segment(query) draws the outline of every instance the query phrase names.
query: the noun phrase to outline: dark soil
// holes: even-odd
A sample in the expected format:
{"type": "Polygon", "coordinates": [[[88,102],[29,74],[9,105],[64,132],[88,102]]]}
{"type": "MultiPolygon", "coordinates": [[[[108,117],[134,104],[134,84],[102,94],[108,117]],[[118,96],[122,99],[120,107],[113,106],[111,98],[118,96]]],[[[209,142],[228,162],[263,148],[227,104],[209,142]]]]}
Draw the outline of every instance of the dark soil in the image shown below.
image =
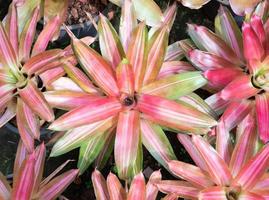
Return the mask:
{"type": "Polygon", "coordinates": [[[86,12],[90,13],[93,17],[99,14],[99,12],[102,12],[106,6],[107,4],[107,0],[73,0],[75,1],[70,0],[69,6],[68,9],[68,15],[66,21],[67,24],[70,25],[76,24],[83,23],[89,20],[86,14],[86,12]]]}
{"type": "Polygon", "coordinates": [[[1,148],[0,155],[0,173],[1,171],[4,175],[8,175],[13,173],[13,165],[15,158],[17,147],[19,139],[19,135],[13,132],[10,132],[5,126],[1,128],[0,129],[0,150],[1,148]]]}
{"type": "Polygon", "coordinates": [[[5,16],[7,14],[9,5],[11,2],[11,0],[0,0],[0,20],[2,20],[5,16]]]}

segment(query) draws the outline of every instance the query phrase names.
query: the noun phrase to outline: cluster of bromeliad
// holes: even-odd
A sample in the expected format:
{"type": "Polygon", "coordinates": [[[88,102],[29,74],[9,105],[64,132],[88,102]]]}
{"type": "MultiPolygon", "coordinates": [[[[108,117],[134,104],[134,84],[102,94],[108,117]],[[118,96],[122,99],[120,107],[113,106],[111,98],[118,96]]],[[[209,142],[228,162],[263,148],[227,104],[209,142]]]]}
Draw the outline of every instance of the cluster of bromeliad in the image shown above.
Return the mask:
{"type": "MultiPolygon", "coordinates": [[[[0,25],[0,127],[16,116],[16,121],[21,137],[16,156],[12,189],[1,173],[0,176],[0,198],[5,200],[14,199],[55,199],[78,175],[83,173],[94,161],[96,169],[93,173],[92,179],[97,199],[155,199],[159,190],[167,195],[164,199],[176,199],[180,197],[188,199],[215,200],[230,200],[269,199],[269,148],[266,144],[269,140],[269,77],[269,1],[230,1],[232,7],[237,14],[246,14],[241,32],[228,8],[221,6],[215,20],[215,33],[205,27],[192,24],[187,25],[190,38],[168,45],[170,31],[176,15],[176,3],[168,7],[163,13],[153,0],[129,0],[121,1],[122,10],[118,34],[106,17],[100,14],[97,28],[101,55],[89,46],[97,38],[87,37],[78,40],[66,26],[72,44],[64,49],[47,49],[49,41],[56,37],[65,15],[66,1],[45,0],[45,6],[41,4],[41,0],[13,0],[7,15],[0,25]],[[54,144],[50,156],[58,156],[79,147],[78,169],[68,171],[56,177],[57,173],[66,165],[66,162],[42,182],[42,176],[46,153],[44,143],[35,148],[35,140],[40,140],[40,127],[46,122],[50,123],[49,129],[59,132],[61,136],[54,144]],[[147,185],[141,172],[143,168],[143,153],[142,144],[158,162],[173,174],[184,180],[161,180],[161,174],[158,170],[152,174],[147,185]],[[178,138],[197,166],[178,161],[164,130],[178,133],[178,138]],[[116,175],[110,173],[106,181],[98,170],[103,167],[113,151],[119,179],[127,181],[124,189],[116,175]],[[45,23],[44,30],[35,38],[36,24],[43,15],[45,23]],[[193,92],[201,87],[213,94],[204,100],[193,92]],[[53,108],[67,111],[55,120],[53,108]]],[[[199,7],[197,3],[208,2],[185,0],[182,3],[191,7],[199,7]]]]}

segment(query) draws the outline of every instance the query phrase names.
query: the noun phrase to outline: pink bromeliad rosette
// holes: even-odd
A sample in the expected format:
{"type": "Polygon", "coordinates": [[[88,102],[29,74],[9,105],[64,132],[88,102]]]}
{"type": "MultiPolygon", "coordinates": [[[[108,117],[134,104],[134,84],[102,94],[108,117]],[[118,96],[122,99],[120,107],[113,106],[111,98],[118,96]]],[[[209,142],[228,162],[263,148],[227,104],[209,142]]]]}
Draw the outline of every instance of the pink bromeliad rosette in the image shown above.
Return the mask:
{"type": "Polygon", "coordinates": [[[217,92],[205,101],[216,111],[221,113],[225,110],[221,118],[221,120],[225,125],[228,130],[232,130],[249,112],[254,106],[256,111],[255,114],[258,121],[258,129],[261,140],[265,143],[269,140],[269,96],[268,89],[269,45],[269,20],[266,18],[268,10],[268,2],[265,1],[259,5],[251,17],[244,22],[242,26],[242,33],[229,12],[226,8],[221,7],[215,21],[215,33],[205,27],[190,24],[188,30],[190,36],[195,44],[200,49],[196,49],[187,41],[181,41],[183,49],[188,52],[187,56],[192,63],[198,68],[204,71],[204,75],[208,80],[207,90],[217,92]]]}

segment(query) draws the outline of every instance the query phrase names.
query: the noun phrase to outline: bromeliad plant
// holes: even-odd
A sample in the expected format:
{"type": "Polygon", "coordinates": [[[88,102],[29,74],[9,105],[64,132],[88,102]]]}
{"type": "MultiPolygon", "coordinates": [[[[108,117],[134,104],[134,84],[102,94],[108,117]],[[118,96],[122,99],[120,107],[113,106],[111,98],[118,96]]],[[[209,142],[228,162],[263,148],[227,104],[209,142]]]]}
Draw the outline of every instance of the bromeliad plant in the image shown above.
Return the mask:
{"type": "Polygon", "coordinates": [[[269,23],[266,16],[268,15],[268,2],[264,2],[258,6],[257,10],[262,13],[255,12],[250,19],[243,24],[242,30],[243,34],[240,31],[228,10],[222,6],[215,21],[216,27],[216,34],[204,27],[190,24],[188,30],[189,34],[193,41],[200,50],[191,48],[183,42],[182,45],[188,52],[188,58],[196,67],[204,71],[204,75],[209,81],[208,86],[210,90],[216,91],[220,91],[206,101],[216,110],[220,110],[229,105],[222,117],[221,121],[225,121],[227,128],[230,130],[236,126],[249,112],[253,106],[256,107],[257,118],[258,122],[258,128],[261,140],[265,143],[269,140],[269,117],[268,70],[269,62],[268,51],[269,31],[268,27],[269,23]]]}
{"type": "Polygon", "coordinates": [[[152,200],[156,199],[158,193],[158,189],[155,185],[155,181],[156,182],[161,180],[161,175],[160,171],[154,171],[151,175],[147,184],[145,182],[143,174],[141,172],[134,177],[131,184],[130,189],[126,188],[124,189],[121,184],[119,180],[114,174],[110,173],[108,176],[106,182],[105,180],[101,173],[97,170],[95,170],[92,175],[92,180],[94,188],[95,194],[97,200],[126,200],[124,199],[131,200],[152,200]]]}
{"type": "Polygon", "coordinates": [[[63,69],[58,69],[61,65],[58,58],[69,53],[60,49],[56,49],[45,51],[48,44],[52,38],[60,24],[60,19],[58,15],[49,20],[43,30],[39,35],[34,43],[36,27],[40,14],[40,6],[38,3],[32,4],[31,1],[13,1],[10,6],[9,12],[6,17],[4,23],[0,21],[0,97],[0,109],[1,113],[0,122],[0,127],[16,116],[17,125],[22,139],[29,153],[34,150],[34,139],[39,139],[40,135],[39,127],[40,123],[39,119],[50,122],[54,120],[54,114],[52,109],[46,101],[40,89],[44,86],[41,79],[46,83],[58,77],[63,75],[63,69]],[[49,75],[43,71],[54,68],[49,75]]]}
{"type": "Polygon", "coordinates": [[[52,200],[57,198],[74,180],[78,174],[79,170],[75,169],[67,171],[60,175],[56,176],[64,167],[68,162],[68,161],[55,170],[52,174],[49,175],[46,179],[42,180],[43,176],[44,165],[46,154],[45,144],[42,144],[35,149],[30,155],[25,147],[22,142],[20,142],[18,148],[14,165],[13,184],[12,188],[3,175],[0,172],[0,200],[29,200],[33,199],[46,200],[52,200]]]}
{"type": "Polygon", "coordinates": [[[171,129],[205,135],[216,122],[212,117],[198,110],[189,104],[181,101],[174,101],[180,97],[192,92],[207,83],[200,72],[190,72],[166,76],[160,79],[157,78],[162,67],[167,48],[169,29],[174,15],[170,12],[176,9],[174,4],[166,13],[169,18],[164,21],[163,25],[152,30],[152,35],[149,39],[145,23],[137,24],[131,1],[125,1],[120,28],[121,40],[107,18],[101,15],[98,27],[100,45],[102,56],[79,40],[68,30],[71,37],[73,50],[82,68],[100,89],[96,91],[100,95],[91,95],[87,90],[92,87],[88,78],[79,69],[64,61],[66,72],[74,82],[81,87],[82,92],[68,91],[56,91],[46,92],[45,96],[52,106],[71,110],[50,124],[49,128],[58,131],[67,131],[65,135],[57,141],[52,150],[51,156],[58,156],[80,146],[80,152],[78,166],[82,174],[99,153],[98,161],[108,156],[105,151],[114,144],[115,159],[119,177],[123,179],[129,179],[141,170],[142,160],[142,143],[157,160],[165,166],[165,160],[175,158],[172,148],[161,126],[167,127],[171,129]]]}
{"type": "Polygon", "coordinates": [[[269,145],[265,145],[262,149],[258,150],[257,147],[258,140],[256,128],[255,112],[252,111],[240,124],[236,132],[235,147],[232,142],[233,134],[231,136],[223,123],[219,125],[222,134],[217,135],[216,144],[216,151],[202,136],[192,135],[192,139],[189,135],[178,134],[178,138],[194,161],[197,166],[179,161],[171,161],[168,163],[170,171],[175,175],[184,180],[180,181],[173,181],[168,180],[160,181],[157,185],[160,191],[183,198],[205,200],[213,199],[224,200],[248,200],[252,199],[259,200],[264,200],[269,198],[269,175],[268,171],[269,161],[269,145]]]}

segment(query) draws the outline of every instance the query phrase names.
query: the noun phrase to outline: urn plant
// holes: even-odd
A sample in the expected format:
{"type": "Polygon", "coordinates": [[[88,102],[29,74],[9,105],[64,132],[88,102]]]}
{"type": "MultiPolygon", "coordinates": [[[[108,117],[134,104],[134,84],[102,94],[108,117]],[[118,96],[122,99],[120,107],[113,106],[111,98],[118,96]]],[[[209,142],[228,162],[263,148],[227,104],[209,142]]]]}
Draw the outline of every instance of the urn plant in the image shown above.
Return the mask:
{"type": "Polygon", "coordinates": [[[142,160],[142,143],[156,159],[165,166],[165,160],[175,158],[172,148],[161,126],[184,132],[192,132],[198,134],[206,134],[212,126],[216,125],[216,121],[209,114],[199,111],[191,105],[176,99],[190,93],[207,83],[200,72],[188,72],[170,75],[157,79],[164,61],[167,47],[169,31],[174,16],[169,11],[174,9],[174,5],[166,11],[168,17],[163,24],[150,30],[152,36],[148,36],[148,32],[144,22],[137,24],[131,2],[125,0],[125,10],[130,12],[123,12],[120,30],[120,38],[107,18],[101,15],[98,27],[101,55],[78,39],[67,29],[72,40],[72,46],[79,63],[88,76],[67,61],[63,60],[65,70],[71,79],[81,87],[81,92],[69,91],[52,91],[44,93],[46,98],[52,106],[71,110],[55,120],[49,128],[56,131],[67,131],[64,136],[57,141],[52,150],[51,156],[58,156],[80,146],[80,152],[78,166],[82,174],[99,153],[102,157],[105,153],[101,150],[115,140],[114,149],[115,159],[119,177],[123,179],[129,179],[141,170],[142,160]],[[90,84],[89,77],[98,88],[93,96],[89,91],[90,84]]]}
{"type": "Polygon", "coordinates": [[[199,199],[203,200],[212,199],[226,200],[237,199],[243,199],[247,200],[252,199],[268,199],[269,191],[268,177],[269,147],[267,144],[262,148],[257,150],[256,146],[258,142],[257,132],[255,128],[256,124],[255,115],[253,111],[246,116],[239,126],[236,133],[235,144],[232,143],[233,134],[230,135],[224,124],[220,126],[226,134],[218,135],[216,141],[217,146],[216,151],[205,139],[200,136],[194,135],[190,136],[181,134],[178,134],[179,141],[183,144],[197,166],[179,161],[169,161],[168,164],[172,173],[184,180],[169,180],[159,181],[157,185],[160,191],[180,197],[190,199],[199,199]]]}
{"type": "Polygon", "coordinates": [[[14,165],[13,185],[12,188],[1,172],[0,174],[0,199],[7,200],[13,199],[11,200],[23,199],[27,200],[34,199],[38,199],[51,200],[56,198],[71,184],[78,174],[78,170],[76,169],[71,170],[67,171],[60,175],[56,176],[59,172],[67,163],[67,162],[58,168],[51,174],[45,179],[43,179],[43,173],[46,154],[46,150],[44,144],[39,145],[32,153],[28,153],[28,152],[22,141],[21,141],[18,146],[16,157],[14,165]]]}
{"type": "Polygon", "coordinates": [[[22,139],[28,150],[30,152],[34,150],[33,142],[34,142],[33,138],[39,139],[39,118],[45,121],[54,121],[54,113],[42,94],[39,88],[43,87],[42,82],[38,76],[40,74],[46,69],[60,65],[57,59],[59,56],[64,55],[64,51],[57,49],[45,51],[48,43],[51,39],[57,26],[59,26],[59,18],[56,16],[46,25],[34,44],[33,43],[35,35],[36,26],[40,13],[40,6],[38,5],[32,9],[31,16],[23,25],[18,17],[22,14],[18,11],[24,12],[22,8],[24,4],[14,1],[10,6],[9,12],[5,19],[4,24],[0,21],[0,56],[1,78],[1,101],[0,108],[1,112],[0,125],[2,126],[16,115],[18,128],[22,139]],[[20,30],[20,25],[23,28],[20,30]]]}
{"type": "Polygon", "coordinates": [[[265,143],[269,140],[268,113],[267,71],[268,65],[268,22],[267,18],[268,6],[268,2],[262,2],[257,9],[264,8],[260,13],[254,12],[250,19],[244,22],[241,35],[240,29],[229,12],[225,7],[221,7],[215,21],[215,33],[211,31],[206,27],[189,24],[188,32],[193,41],[199,49],[190,46],[187,48],[186,42],[181,42],[186,51],[189,59],[196,67],[204,71],[204,76],[209,80],[208,89],[216,93],[206,101],[216,110],[221,110],[227,106],[226,110],[222,116],[222,121],[225,121],[227,128],[230,130],[236,126],[237,122],[243,119],[254,106],[256,109],[260,139],[265,143]]]}

